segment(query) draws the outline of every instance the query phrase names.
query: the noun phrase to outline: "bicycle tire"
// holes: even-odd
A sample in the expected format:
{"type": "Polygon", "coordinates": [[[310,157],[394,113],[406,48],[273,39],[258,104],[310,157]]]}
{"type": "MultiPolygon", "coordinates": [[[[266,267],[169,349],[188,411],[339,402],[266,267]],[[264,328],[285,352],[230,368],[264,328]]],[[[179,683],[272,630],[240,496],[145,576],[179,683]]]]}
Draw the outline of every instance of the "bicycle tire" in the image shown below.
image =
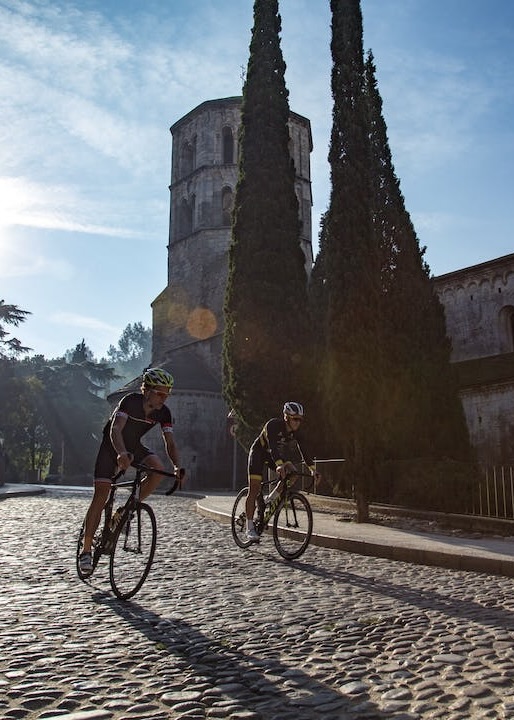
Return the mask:
{"type": "Polygon", "coordinates": [[[312,509],[306,497],[301,492],[293,491],[287,494],[280,504],[274,516],[273,523],[273,538],[277,550],[282,557],[288,560],[296,559],[304,553],[310,541],[313,527],[313,518],[312,509]]]}
{"type": "Polygon", "coordinates": [[[231,529],[233,538],[235,542],[240,548],[245,549],[249,547],[252,543],[246,536],[246,500],[248,493],[248,487],[244,487],[237,495],[233,506],[231,517],[231,529]]]}
{"type": "Polygon", "coordinates": [[[93,538],[92,546],[91,550],[92,554],[93,569],[91,573],[83,573],[80,568],[79,559],[83,550],[83,546],[85,530],[85,521],[81,526],[78,538],[76,550],[76,568],[78,576],[81,580],[85,582],[90,579],[98,563],[101,552],[101,531],[97,530],[93,538]]]}
{"type": "Polygon", "coordinates": [[[134,511],[125,511],[114,536],[113,546],[110,556],[109,573],[111,586],[114,593],[120,600],[125,600],[134,596],[142,586],[146,579],[151,568],[155,552],[157,537],[157,528],[155,515],[151,507],[144,503],[139,503],[134,511]]]}

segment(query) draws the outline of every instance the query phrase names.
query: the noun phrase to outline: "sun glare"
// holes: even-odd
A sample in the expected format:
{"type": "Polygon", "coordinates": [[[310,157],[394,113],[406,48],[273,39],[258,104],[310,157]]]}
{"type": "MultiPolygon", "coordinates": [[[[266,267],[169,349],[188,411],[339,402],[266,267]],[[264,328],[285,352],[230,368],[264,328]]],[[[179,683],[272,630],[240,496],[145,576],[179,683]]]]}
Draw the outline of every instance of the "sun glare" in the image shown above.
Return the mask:
{"type": "Polygon", "coordinates": [[[32,206],[34,199],[31,200],[31,190],[30,185],[24,178],[16,177],[0,177],[0,227],[3,232],[3,227],[21,224],[24,212],[32,206]]]}
{"type": "Polygon", "coordinates": [[[0,219],[0,277],[4,274],[8,267],[10,259],[13,240],[10,235],[8,226],[4,225],[0,219]]]}

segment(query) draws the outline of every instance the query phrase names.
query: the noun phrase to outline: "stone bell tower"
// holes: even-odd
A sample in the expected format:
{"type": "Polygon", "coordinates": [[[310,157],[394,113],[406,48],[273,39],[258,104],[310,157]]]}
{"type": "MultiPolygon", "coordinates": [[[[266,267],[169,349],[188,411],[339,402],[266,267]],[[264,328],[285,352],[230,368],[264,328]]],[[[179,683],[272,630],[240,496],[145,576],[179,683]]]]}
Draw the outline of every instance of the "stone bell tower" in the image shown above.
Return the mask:
{"type": "MultiPolygon", "coordinates": [[[[183,430],[185,444],[195,456],[199,468],[197,485],[204,487],[207,480],[212,484],[218,466],[226,465],[227,442],[226,419],[228,410],[221,397],[221,369],[224,297],[228,271],[228,251],[231,234],[231,213],[238,173],[238,134],[241,121],[241,96],[205,101],[174,123],[170,129],[172,136],[171,192],[168,255],[168,285],[153,302],[153,363],[168,367],[176,378],[175,413],[183,430]],[[191,438],[186,437],[191,424],[191,438]]],[[[312,265],[310,156],[312,143],[309,120],[292,112],[289,121],[291,155],[296,169],[295,188],[298,199],[302,231],[300,242],[305,255],[305,264],[308,275],[312,265]]],[[[227,486],[227,467],[220,469],[218,482],[227,486]]],[[[177,422],[177,441],[180,428],[177,422]]]]}

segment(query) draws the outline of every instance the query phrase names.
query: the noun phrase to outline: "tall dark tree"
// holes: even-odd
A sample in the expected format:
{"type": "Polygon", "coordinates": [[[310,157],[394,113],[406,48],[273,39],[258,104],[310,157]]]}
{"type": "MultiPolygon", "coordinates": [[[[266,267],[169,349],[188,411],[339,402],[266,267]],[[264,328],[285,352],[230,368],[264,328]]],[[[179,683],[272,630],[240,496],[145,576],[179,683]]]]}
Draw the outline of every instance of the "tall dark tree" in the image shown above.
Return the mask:
{"type": "Polygon", "coordinates": [[[463,414],[449,362],[450,348],[446,334],[443,309],[433,291],[428,268],[405,205],[391,157],[372,55],[364,62],[362,43],[362,19],[359,0],[332,0],[332,87],[334,107],[330,154],[332,192],[321,235],[320,252],[314,269],[312,298],[317,304],[318,313],[325,317],[323,356],[326,364],[324,398],[331,409],[329,435],[337,442],[331,453],[343,451],[356,486],[358,520],[367,520],[371,487],[387,463],[403,458],[469,457],[469,443],[463,414]]]}
{"type": "Polygon", "coordinates": [[[364,90],[364,67],[362,37],[362,18],[359,0],[332,0],[332,69],[333,121],[329,154],[332,187],[329,208],[325,216],[319,254],[316,260],[313,276],[312,289],[318,303],[316,316],[324,318],[325,336],[322,355],[327,434],[332,444],[328,449],[332,457],[345,457],[348,471],[353,477],[359,502],[359,520],[367,519],[366,499],[377,454],[376,404],[381,373],[380,312],[380,256],[374,240],[371,206],[370,147],[368,137],[368,113],[364,90]]]}
{"type": "Polygon", "coordinates": [[[447,335],[443,308],[433,289],[429,268],[424,259],[425,248],[421,248],[408,212],[393,165],[376,77],[373,55],[369,51],[365,65],[365,87],[369,113],[372,171],[372,202],[375,239],[381,255],[382,339],[387,366],[382,379],[379,408],[381,415],[378,425],[386,455],[397,458],[431,458],[450,457],[469,460],[470,450],[467,429],[454,373],[450,363],[450,343],[447,335]]]}
{"type": "Polygon", "coordinates": [[[285,83],[285,65],[280,46],[281,21],[276,0],[254,0],[254,17],[249,60],[243,92],[241,128],[239,142],[239,173],[234,202],[232,237],[229,254],[229,272],[225,302],[224,367],[224,396],[235,411],[241,436],[247,438],[288,398],[300,398],[303,390],[302,376],[307,322],[307,309],[305,259],[300,246],[300,228],[294,182],[295,173],[289,150],[289,116],[288,93],[285,83]]]}

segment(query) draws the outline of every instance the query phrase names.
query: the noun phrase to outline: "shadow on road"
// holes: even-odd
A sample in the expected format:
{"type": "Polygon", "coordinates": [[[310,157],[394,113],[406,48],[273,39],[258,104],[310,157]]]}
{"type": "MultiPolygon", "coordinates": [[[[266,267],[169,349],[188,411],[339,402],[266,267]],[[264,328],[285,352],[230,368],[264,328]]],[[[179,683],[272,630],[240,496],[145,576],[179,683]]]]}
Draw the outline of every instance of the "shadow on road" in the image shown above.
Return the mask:
{"type": "Polygon", "coordinates": [[[321,578],[360,588],[368,592],[389,597],[425,610],[436,611],[451,617],[469,619],[478,624],[502,630],[514,630],[514,612],[492,603],[485,605],[470,599],[454,598],[447,594],[440,593],[435,590],[426,590],[410,587],[406,584],[398,585],[380,580],[371,577],[361,576],[348,571],[327,569],[298,559],[290,565],[296,569],[321,578]]]}
{"type": "Polygon", "coordinates": [[[277,656],[280,650],[264,646],[263,651],[259,656],[240,651],[227,628],[226,641],[217,641],[184,620],[164,618],[133,601],[120,602],[108,594],[96,593],[94,597],[95,602],[106,605],[164,652],[186,661],[192,671],[219,691],[215,701],[230,698],[251,713],[253,718],[278,717],[273,714],[279,704],[281,720],[314,720],[318,718],[325,720],[345,717],[348,712],[354,718],[362,709],[362,717],[404,719],[406,714],[382,713],[376,704],[372,702],[363,684],[359,683],[360,693],[351,678],[346,679],[347,683],[352,684],[355,697],[351,697],[352,687],[344,688],[344,675],[339,680],[340,691],[314,678],[302,669],[285,665],[277,656]]]}

